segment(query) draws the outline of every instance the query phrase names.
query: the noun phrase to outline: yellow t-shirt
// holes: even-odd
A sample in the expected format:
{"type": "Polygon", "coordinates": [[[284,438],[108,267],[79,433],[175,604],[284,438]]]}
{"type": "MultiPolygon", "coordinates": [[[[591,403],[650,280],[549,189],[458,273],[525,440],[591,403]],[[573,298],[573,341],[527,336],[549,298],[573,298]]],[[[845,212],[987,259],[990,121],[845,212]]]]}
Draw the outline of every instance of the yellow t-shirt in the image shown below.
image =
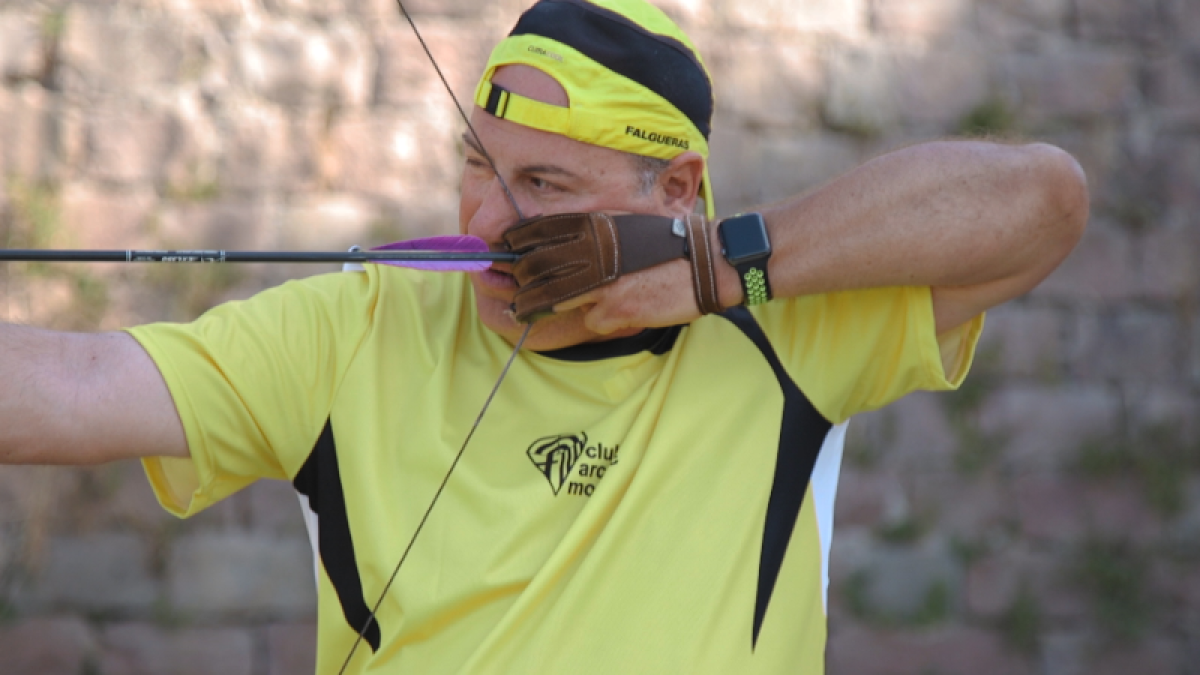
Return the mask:
{"type": "MultiPolygon", "coordinates": [[[[772,673],[823,673],[828,552],[844,422],[855,413],[884,405],[910,391],[956,387],[968,368],[983,317],[936,339],[928,288],[892,288],[789,299],[701,318],[688,326],[546,354],[520,353],[448,482],[350,664],[349,673],[772,673]],[[955,372],[942,372],[944,347],[955,372]]],[[[512,347],[479,323],[466,277],[371,266],[366,272],[332,274],[291,282],[250,299],[216,308],[191,325],[157,324],[130,330],[159,364],[185,427],[192,460],[147,459],[146,470],[163,505],[176,514],[189,516],[261,477],[291,480],[316,514],[318,550],[318,673],[338,672],[509,356],[512,347]]]]}

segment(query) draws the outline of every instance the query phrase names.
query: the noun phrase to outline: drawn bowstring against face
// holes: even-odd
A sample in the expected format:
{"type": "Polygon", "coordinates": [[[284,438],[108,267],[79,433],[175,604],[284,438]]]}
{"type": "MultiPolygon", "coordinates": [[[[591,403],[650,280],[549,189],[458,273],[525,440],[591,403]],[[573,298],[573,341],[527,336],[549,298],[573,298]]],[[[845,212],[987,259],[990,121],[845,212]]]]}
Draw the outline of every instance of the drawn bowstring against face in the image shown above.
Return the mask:
{"type": "MultiPolygon", "coordinates": [[[[376,600],[371,606],[366,620],[357,632],[357,636],[348,651],[337,675],[345,675],[360,644],[371,634],[377,637],[380,633],[377,618],[378,612],[402,568],[465,451],[528,336],[532,327],[531,323],[525,327],[456,454],[376,600]]],[[[402,0],[397,0],[398,7],[420,43],[450,97],[482,154],[497,177],[506,196],[518,218],[523,220],[522,212],[510,189],[496,169],[495,163],[480,140],[471,123],[428,47],[402,0]]]]}
{"type": "MultiPolygon", "coordinates": [[[[668,160],[686,152],[696,152],[707,159],[707,139],[713,106],[710,79],[694,47],[674,23],[654,7],[637,1],[606,0],[604,6],[575,0],[541,0],[525,13],[511,33],[494,51],[476,93],[475,103],[491,116],[600,146],[668,160]],[[549,73],[567,92],[565,108],[515,94],[491,83],[497,68],[510,63],[531,65],[549,73]],[[549,61],[527,63],[535,56],[549,61]]],[[[702,312],[718,311],[707,227],[714,214],[710,180],[702,158],[702,189],[708,216],[667,217],[654,215],[612,216],[597,212],[549,215],[527,220],[506,180],[455,96],[401,0],[396,0],[468,127],[469,137],[497,179],[519,222],[502,235],[506,246],[521,256],[511,270],[519,288],[514,301],[517,318],[526,323],[550,311],[555,304],[616,280],[620,276],[682,256],[691,261],[697,301],[702,312]],[[563,269],[582,273],[564,277],[563,269]]],[[[381,592],[339,672],[344,674],[366,633],[377,630],[376,615],[500,385],[529,334],[532,323],[527,323],[508,361],[381,592]]]]}

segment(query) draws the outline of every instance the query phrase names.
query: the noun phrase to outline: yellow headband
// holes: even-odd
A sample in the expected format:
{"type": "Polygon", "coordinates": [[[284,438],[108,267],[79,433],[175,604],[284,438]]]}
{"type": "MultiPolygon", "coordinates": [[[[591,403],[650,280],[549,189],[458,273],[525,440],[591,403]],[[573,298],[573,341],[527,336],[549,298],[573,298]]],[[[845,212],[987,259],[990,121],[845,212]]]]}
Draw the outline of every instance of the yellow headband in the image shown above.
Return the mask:
{"type": "Polygon", "coordinates": [[[475,93],[475,103],[496,117],[591,144],[669,161],[685,151],[695,151],[706,160],[700,194],[710,219],[716,216],[707,164],[709,146],[694,117],[707,129],[712,109],[711,87],[704,66],[687,38],[664,14],[640,0],[611,0],[593,3],[582,0],[542,0],[525,14],[512,33],[494,49],[475,93]],[[567,93],[570,107],[561,107],[530,99],[492,85],[491,78],[498,67],[514,64],[530,65],[555,79],[567,93]],[[678,103],[691,111],[693,118],[643,82],[659,83],[678,103]],[[545,32],[577,44],[580,49],[534,31],[545,32]],[[606,66],[582,51],[586,50],[610,62],[606,66]],[[661,58],[647,60],[644,55],[654,53],[661,58]],[[647,24],[667,35],[648,31],[647,24]],[[629,77],[613,69],[624,69],[629,77]]]}

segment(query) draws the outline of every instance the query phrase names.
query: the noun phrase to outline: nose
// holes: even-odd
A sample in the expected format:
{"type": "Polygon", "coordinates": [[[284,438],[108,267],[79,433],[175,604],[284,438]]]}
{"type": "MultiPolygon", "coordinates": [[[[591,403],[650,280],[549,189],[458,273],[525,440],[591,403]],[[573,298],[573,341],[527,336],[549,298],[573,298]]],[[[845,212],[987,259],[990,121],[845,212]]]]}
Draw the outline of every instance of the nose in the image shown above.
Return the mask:
{"type": "Polygon", "coordinates": [[[528,209],[516,204],[509,196],[500,180],[493,176],[482,189],[477,207],[467,225],[467,233],[480,237],[490,245],[498,245],[502,243],[502,234],[514,226],[524,217],[528,217],[528,209]]]}

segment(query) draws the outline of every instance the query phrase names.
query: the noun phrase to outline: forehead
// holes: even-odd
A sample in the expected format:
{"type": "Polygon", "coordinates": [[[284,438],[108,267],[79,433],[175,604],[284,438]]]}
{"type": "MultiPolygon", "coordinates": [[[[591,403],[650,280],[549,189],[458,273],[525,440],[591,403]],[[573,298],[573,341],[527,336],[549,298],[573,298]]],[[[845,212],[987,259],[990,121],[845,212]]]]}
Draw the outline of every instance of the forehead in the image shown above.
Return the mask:
{"type": "Polygon", "coordinates": [[[624,184],[635,175],[635,165],[630,156],[617,150],[589,144],[561,135],[524,126],[508,120],[498,119],[477,106],[471,114],[472,127],[479,137],[481,148],[473,144],[470,131],[464,132],[464,142],[477,152],[486,151],[502,173],[519,172],[550,172],[590,181],[618,181],[624,184]]]}

